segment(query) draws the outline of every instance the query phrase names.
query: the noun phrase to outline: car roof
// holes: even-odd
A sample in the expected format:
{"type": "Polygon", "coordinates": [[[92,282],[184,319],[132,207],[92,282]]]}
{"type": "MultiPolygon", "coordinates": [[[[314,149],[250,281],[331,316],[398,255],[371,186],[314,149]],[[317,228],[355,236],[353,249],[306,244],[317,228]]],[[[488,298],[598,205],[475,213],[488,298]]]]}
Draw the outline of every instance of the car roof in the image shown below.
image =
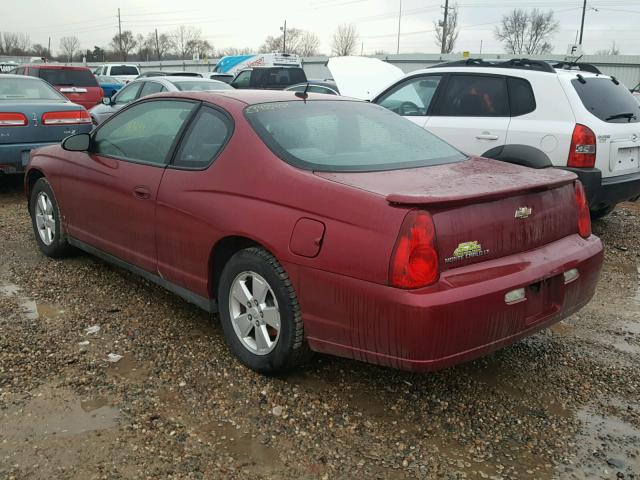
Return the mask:
{"type": "MultiPolygon", "coordinates": [[[[403,78],[407,78],[416,75],[440,73],[489,73],[494,74],[499,73],[500,75],[526,78],[526,77],[552,74],[552,72],[513,68],[508,69],[498,66],[449,66],[445,65],[439,66],[434,66],[408,72],[403,78]]],[[[585,71],[555,68],[555,72],[558,76],[576,78],[578,74],[585,78],[610,78],[608,75],[589,72],[585,71]]]]}
{"type": "Polygon", "coordinates": [[[38,69],[48,69],[69,70],[87,70],[92,71],[88,67],[80,66],[71,66],[51,64],[44,64],[38,63],[40,64],[23,64],[19,67],[26,67],[38,69]]]}
{"type": "MultiPolygon", "coordinates": [[[[234,89],[232,90],[227,90],[200,92],[193,92],[191,91],[183,92],[161,93],[153,96],[176,96],[195,99],[204,101],[211,100],[218,98],[224,98],[236,100],[247,105],[251,105],[274,102],[295,101],[304,101],[306,100],[295,95],[296,92],[289,91],[271,90],[234,89]]],[[[308,100],[333,101],[361,101],[356,99],[318,93],[308,93],[308,100]]]]}

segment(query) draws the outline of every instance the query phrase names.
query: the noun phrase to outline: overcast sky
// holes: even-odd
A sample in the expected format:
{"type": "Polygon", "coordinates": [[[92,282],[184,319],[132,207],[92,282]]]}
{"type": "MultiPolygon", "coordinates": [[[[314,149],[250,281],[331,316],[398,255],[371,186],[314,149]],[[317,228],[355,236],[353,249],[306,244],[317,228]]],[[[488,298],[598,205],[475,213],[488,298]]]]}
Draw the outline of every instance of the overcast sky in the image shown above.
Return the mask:
{"type": "MultiPolygon", "coordinates": [[[[286,18],[288,26],[315,32],[321,38],[321,52],[329,52],[333,32],[339,23],[352,23],[356,25],[365,55],[380,50],[395,54],[397,41],[399,0],[246,0],[242,1],[182,0],[134,0],[120,1],[54,0],[2,0],[2,14],[0,18],[0,31],[16,31],[29,33],[32,42],[46,45],[50,36],[52,49],[59,52],[59,37],[73,34],[80,39],[82,48],[106,47],[117,30],[117,8],[121,7],[122,29],[144,34],[156,28],[161,32],[170,31],[181,23],[202,29],[203,34],[216,48],[235,47],[257,48],[267,35],[279,35],[279,29],[286,18]]],[[[568,44],[573,43],[580,25],[582,0],[458,0],[461,31],[454,51],[479,52],[481,40],[483,53],[503,53],[502,45],[494,38],[493,29],[503,15],[515,7],[553,9],[561,27],[553,38],[554,52],[564,54],[568,44]]],[[[609,47],[614,39],[622,54],[640,54],[640,0],[590,0],[586,18],[583,45],[586,54],[609,47]]],[[[437,53],[433,33],[433,21],[441,17],[443,0],[402,0],[400,53],[437,53]]]]}

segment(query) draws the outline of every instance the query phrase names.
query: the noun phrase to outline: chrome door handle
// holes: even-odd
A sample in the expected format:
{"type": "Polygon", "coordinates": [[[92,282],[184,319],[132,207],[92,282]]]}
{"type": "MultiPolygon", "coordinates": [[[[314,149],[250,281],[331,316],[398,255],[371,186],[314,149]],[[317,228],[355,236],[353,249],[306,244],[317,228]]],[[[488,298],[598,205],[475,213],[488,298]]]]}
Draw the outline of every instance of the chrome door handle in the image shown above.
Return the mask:
{"type": "Polygon", "coordinates": [[[476,139],[483,140],[498,140],[499,138],[499,136],[498,135],[486,134],[482,134],[475,136],[476,139]]]}

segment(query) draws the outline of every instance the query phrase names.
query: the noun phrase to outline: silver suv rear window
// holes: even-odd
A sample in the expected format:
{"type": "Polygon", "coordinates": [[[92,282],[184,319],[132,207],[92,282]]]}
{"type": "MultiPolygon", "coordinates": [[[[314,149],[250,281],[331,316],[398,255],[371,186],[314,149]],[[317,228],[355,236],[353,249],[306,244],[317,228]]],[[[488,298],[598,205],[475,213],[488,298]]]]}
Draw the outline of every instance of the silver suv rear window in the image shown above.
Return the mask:
{"type": "Polygon", "coordinates": [[[589,77],[582,80],[576,79],[572,80],[571,82],[586,109],[592,114],[601,120],[611,123],[636,123],[640,121],[640,106],[628,89],[621,84],[615,84],[611,78],[599,78],[589,77]]]}

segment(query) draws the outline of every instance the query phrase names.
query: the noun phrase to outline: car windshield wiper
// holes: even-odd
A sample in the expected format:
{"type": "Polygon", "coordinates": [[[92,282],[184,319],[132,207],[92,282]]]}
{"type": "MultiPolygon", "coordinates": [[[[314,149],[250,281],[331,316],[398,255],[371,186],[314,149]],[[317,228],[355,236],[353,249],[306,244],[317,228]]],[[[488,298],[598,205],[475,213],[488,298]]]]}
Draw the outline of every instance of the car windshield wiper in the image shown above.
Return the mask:
{"type": "Polygon", "coordinates": [[[629,121],[636,118],[636,115],[633,113],[619,113],[621,114],[612,115],[606,118],[605,121],[608,121],[616,119],[627,118],[629,121]]]}

